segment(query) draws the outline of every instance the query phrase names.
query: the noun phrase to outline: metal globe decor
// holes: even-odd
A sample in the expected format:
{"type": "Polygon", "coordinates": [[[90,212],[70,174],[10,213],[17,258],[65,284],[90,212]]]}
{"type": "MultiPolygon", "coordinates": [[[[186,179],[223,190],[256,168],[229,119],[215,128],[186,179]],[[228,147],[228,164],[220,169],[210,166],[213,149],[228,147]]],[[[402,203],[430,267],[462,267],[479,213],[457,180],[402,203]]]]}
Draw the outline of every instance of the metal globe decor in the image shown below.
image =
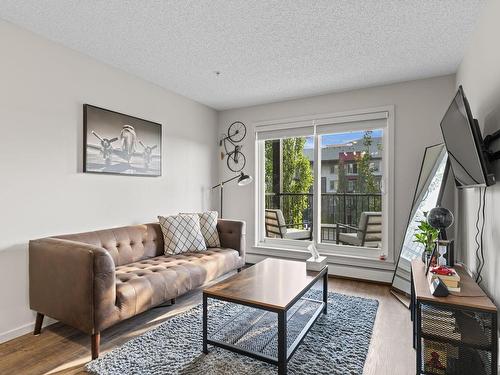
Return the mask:
{"type": "Polygon", "coordinates": [[[427,220],[429,224],[434,228],[442,230],[446,229],[452,225],[454,221],[454,217],[451,211],[443,207],[436,207],[431,209],[427,215],[427,220]]]}
{"type": "MultiPolygon", "coordinates": [[[[452,225],[454,220],[453,214],[447,209],[442,207],[435,207],[428,212],[427,219],[429,225],[441,231],[443,231],[452,225]]],[[[438,240],[436,243],[437,245],[437,251],[440,255],[436,263],[440,266],[447,266],[447,261],[445,255],[448,251],[449,241],[438,240]]]]}

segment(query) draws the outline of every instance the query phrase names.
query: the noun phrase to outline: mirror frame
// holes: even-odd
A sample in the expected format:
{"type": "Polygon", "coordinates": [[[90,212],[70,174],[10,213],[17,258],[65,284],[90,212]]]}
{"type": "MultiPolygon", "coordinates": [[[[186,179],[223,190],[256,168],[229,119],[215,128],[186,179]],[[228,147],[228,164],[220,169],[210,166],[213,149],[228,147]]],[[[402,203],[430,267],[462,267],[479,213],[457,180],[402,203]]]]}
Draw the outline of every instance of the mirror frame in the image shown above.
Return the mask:
{"type": "MultiPolygon", "coordinates": [[[[442,145],[444,147],[445,147],[444,143],[439,143],[426,147],[423,155],[421,164],[413,196],[412,203],[410,207],[407,223],[399,248],[400,249],[394,270],[393,276],[391,282],[391,291],[393,291],[407,295],[406,292],[395,287],[394,286],[394,282],[401,257],[407,230],[412,218],[413,209],[414,209],[417,197],[419,183],[422,176],[422,172],[426,158],[427,153],[429,149],[442,145]]],[[[445,191],[450,170],[450,163],[448,158],[447,158],[444,172],[442,181],[438,195],[436,206],[440,206],[442,201],[443,196],[445,191]]],[[[440,234],[440,239],[447,239],[446,231],[442,231],[440,234]]],[[[397,297],[400,301],[404,303],[399,297],[397,297]]]]}

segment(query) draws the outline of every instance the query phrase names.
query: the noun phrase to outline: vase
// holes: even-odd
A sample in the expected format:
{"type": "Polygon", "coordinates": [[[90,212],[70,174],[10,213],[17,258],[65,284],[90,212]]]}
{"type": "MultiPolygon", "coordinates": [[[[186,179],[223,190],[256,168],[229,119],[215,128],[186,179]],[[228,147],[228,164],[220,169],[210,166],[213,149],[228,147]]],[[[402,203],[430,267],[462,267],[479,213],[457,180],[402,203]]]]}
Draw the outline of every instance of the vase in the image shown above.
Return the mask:
{"type": "Polygon", "coordinates": [[[429,260],[430,262],[431,252],[428,251],[424,251],[422,254],[422,261],[427,267],[429,260]]]}

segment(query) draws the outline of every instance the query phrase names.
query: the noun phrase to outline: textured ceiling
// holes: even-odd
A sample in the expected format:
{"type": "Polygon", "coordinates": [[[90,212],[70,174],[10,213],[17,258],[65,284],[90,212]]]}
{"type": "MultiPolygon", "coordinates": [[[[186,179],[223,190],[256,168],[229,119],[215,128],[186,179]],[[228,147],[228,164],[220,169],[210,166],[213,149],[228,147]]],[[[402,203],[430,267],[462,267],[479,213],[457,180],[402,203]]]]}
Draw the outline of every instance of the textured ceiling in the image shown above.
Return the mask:
{"type": "Polygon", "coordinates": [[[458,66],[482,4],[483,0],[296,0],[292,1],[252,0],[135,0],[86,0],[0,0],[0,17],[90,56],[217,109],[231,108],[343,90],[454,73],[458,66]],[[221,71],[219,77],[213,71],[221,71]]]}

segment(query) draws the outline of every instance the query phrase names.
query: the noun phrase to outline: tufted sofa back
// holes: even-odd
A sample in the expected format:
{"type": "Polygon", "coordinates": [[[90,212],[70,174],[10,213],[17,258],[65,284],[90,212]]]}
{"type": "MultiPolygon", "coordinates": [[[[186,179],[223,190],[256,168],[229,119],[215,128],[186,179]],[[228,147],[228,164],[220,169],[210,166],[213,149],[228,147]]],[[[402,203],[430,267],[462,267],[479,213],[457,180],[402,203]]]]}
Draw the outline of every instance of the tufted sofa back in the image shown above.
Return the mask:
{"type": "Polygon", "coordinates": [[[104,248],[109,252],[113,259],[116,266],[120,266],[145,259],[155,257],[163,254],[164,250],[163,237],[159,223],[146,224],[122,227],[96,231],[74,234],[53,237],[72,241],[81,242],[104,248]]]}

